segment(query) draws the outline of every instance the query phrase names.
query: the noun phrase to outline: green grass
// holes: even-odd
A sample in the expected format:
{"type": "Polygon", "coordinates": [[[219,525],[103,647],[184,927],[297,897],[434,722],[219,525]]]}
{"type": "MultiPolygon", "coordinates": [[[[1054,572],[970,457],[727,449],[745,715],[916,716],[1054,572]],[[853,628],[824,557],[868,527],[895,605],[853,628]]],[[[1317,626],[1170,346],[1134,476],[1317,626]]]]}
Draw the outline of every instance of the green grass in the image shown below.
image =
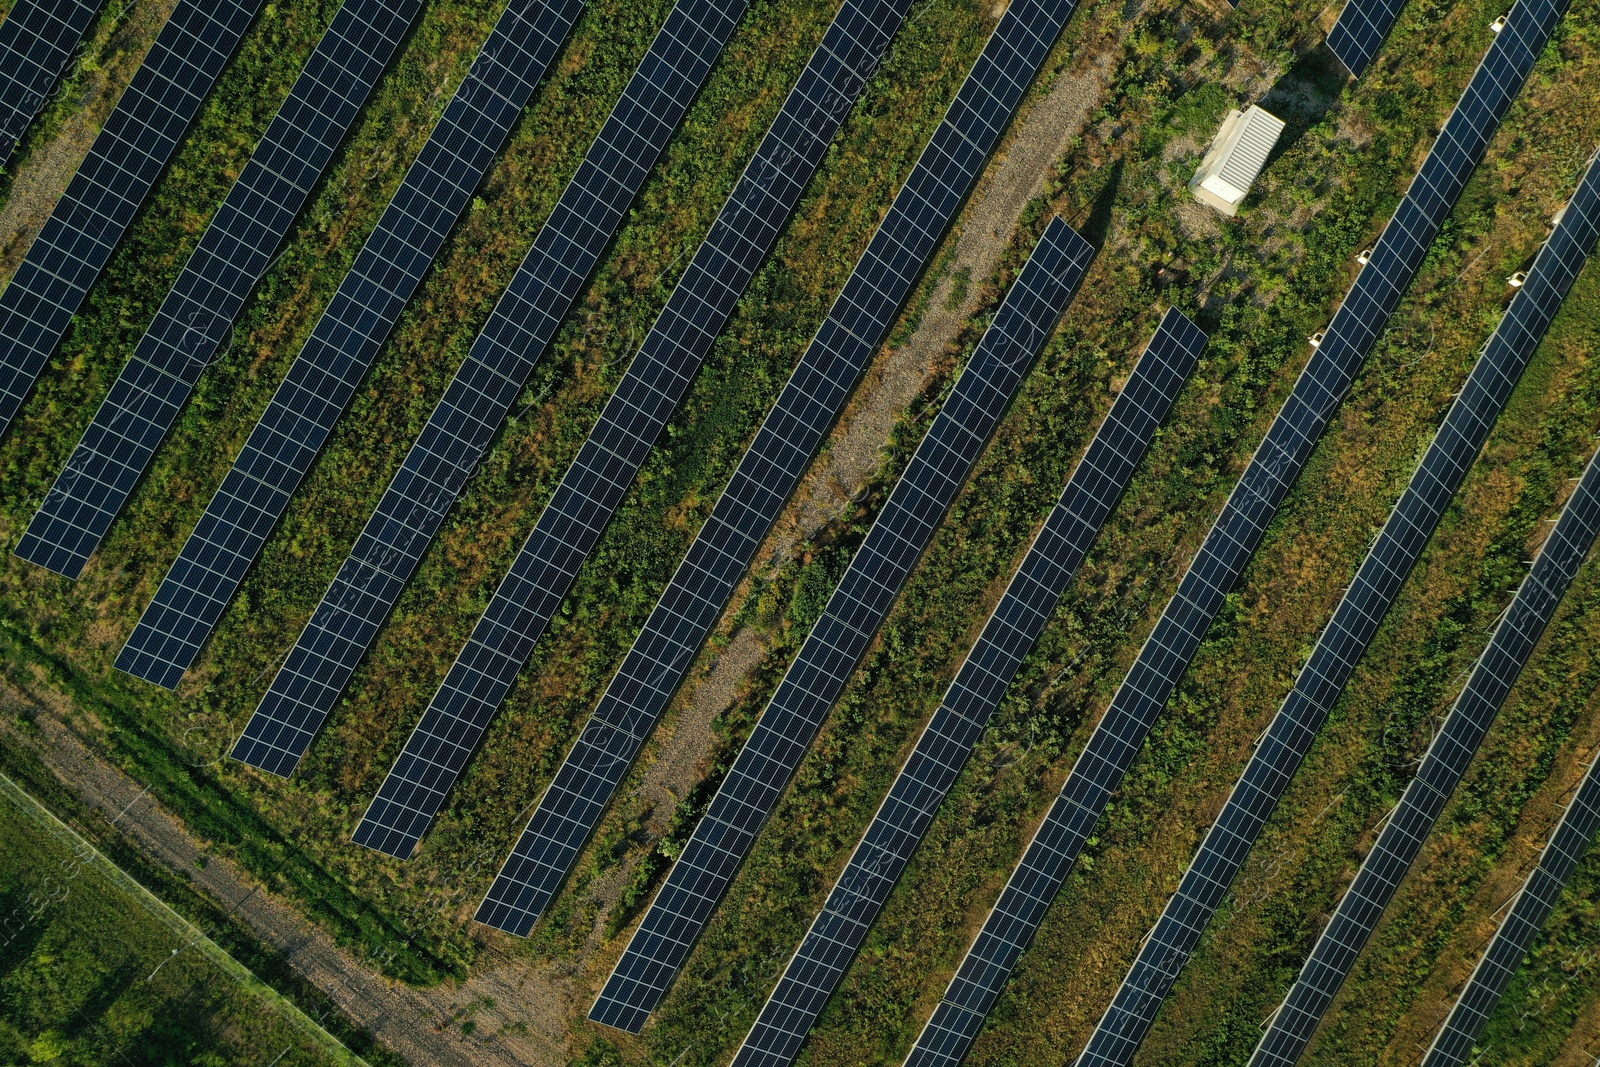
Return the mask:
{"type": "MultiPolygon", "coordinates": [[[[761,561],[711,654],[740,626],[755,627],[767,644],[749,690],[717,722],[706,774],[668,818],[632,796],[641,767],[603,822],[569,889],[528,942],[505,947],[536,967],[551,961],[574,991],[572,1030],[585,1062],[718,1063],[741,1037],[1160,313],[1169,304],[1192,314],[1213,335],[1212,347],[807,1047],[806,1063],[897,1063],[1486,44],[1492,0],[1412,0],[1385,54],[1349,88],[1313,50],[1321,34],[1309,6],[1254,0],[1226,14],[1163,1],[1129,15],[1119,3],[1087,4],[1076,16],[1030,99],[1104,54],[1111,60],[1110,92],[1054,170],[994,276],[958,279],[983,307],[897,431],[869,493],[788,562],[761,561]],[[1059,336],[1049,346],[644,1040],[615,1045],[577,1017],[818,612],[1005,287],[1053,212],[1105,245],[1059,336]],[[1186,214],[1183,186],[1226,108],[1259,98],[1285,75],[1291,137],[1237,222],[1216,226],[1186,214]]],[[[348,843],[349,833],[832,14],[833,3],[763,0],[755,5],[305,764],[287,784],[216,760],[258,698],[669,6],[595,0],[190,677],[176,697],[114,675],[112,658],[448,96],[494,12],[435,1],[102,551],[76,585],[0,561],[0,652],[9,678],[68,713],[96,751],[149,785],[205,841],[294,901],[353,950],[411,983],[474,973],[480,946],[466,920],[992,26],[993,5],[972,0],[922,0],[491,729],[420,855],[388,862],[348,843]]],[[[1134,769],[971,1061],[987,1065],[1060,1061],[1076,1050],[1394,498],[1504,301],[1501,280],[1537,246],[1545,221],[1600,131],[1590,106],[1600,51],[1593,0],[1579,0],[1134,769]]],[[[1159,1023],[1144,1062],[1240,1063],[1257,1025],[1291,978],[1317,917],[1403,783],[1426,724],[1509,594],[1532,531],[1552,508],[1600,411],[1600,281],[1589,271],[1502,422],[1492,445],[1159,1023]]],[[[308,47],[324,5],[282,2],[229,75],[0,452],[0,534],[15,540],[308,47]]],[[[1377,943],[1348,994],[1381,1021],[1361,1036],[1336,1032],[1316,1055],[1366,1063],[1400,1032],[1427,961],[1461,922],[1459,902],[1503,854],[1505,839],[1585,708],[1554,712],[1551,679],[1594,678],[1584,639],[1600,582],[1589,569],[1447,824],[1471,861],[1415,888],[1406,905],[1417,921],[1377,943]]],[[[895,335],[904,339],[931,286],[925,285],[895,335]]]]}
{"type": "Polygon", "coordinates": [[[309,1020],[297,1020],[257,982],[239,977],[196,940],[199,931],[163,918],[159,905],[110,877],[84,843],[46,825],[10,796],[0,796],[0,913],[6,917],[0,942],[0,1059],[12,1064],[143,1065],[222,1067],[312,1065],[359,1062],[306,1033],[309,1020]]]}
{"type": "MultiPolygon", "coordinates": [[[[1532,945],[1522,970],[1517,974],[1481,1034],[1477,1044],[1483,1064],[1529,1065],[1551,1063],[1583,1012],[1593,1015],[1600,988],[1600,851],[1591,847],[1545,926],[1532,945]]],[[[1594,1034],[1590,1034],[1584,1047],[1592,1050],[1594,1034]]]]}

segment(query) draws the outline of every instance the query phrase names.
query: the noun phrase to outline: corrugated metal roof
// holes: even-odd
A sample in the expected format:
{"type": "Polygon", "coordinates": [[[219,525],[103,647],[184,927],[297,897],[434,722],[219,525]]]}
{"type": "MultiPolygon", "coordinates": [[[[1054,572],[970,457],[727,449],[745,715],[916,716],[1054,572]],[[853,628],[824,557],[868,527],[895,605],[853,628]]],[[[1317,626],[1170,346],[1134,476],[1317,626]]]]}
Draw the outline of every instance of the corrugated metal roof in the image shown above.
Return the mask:
{"type": "Polygon", "coordinates": [[[1281,120],[1257,106],[1252,106],[1245,111],[1237,132],[1237,139],[1231,150],[1225,154],[1217,173],[1222,180],[1242,193],[1248,190],[1264,165],[1284,126],[1281,120]]]}

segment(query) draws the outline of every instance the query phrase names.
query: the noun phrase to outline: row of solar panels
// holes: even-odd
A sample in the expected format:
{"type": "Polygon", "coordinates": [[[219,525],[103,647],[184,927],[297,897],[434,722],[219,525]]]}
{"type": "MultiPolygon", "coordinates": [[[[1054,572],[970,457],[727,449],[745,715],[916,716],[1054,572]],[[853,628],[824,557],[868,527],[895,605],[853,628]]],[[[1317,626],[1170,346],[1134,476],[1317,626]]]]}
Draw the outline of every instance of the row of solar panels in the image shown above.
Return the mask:
{"type": "Polygon", "coordinates": [[[0,27],[0,167],[5,165],[34,117],[45,107],[63,75],[72,56],[92,24],[100,6],[98,0],[20,0],[11,7],[0,27]]]}
{"type": "MultiPolygon", "coordinates": [[[[123,667],[170,687],[196,654],[450,225],[576,15],[577,5],[524,3],[509,8],[293,368],[120,659],[123,667]]],[[[75,577],[103,538],[242,306],[419,9],[418,0],[351,0],[339,12],[24,536],[18,552],[39,564],[75,577]]],[[[352,603],[370,629],[380,620],[527,373],[709,67],[744,5],[683,3],[673,14],[565,197],[408,461],[329,599],[332,604],[352,603]]],[[[0,302],[0,429],[8,426],[256,10],[254,5],[184,2],[176,10],[0,302]]],[[[839,82],[863,77],[897,5],[862,5],[841,12],[834,31],[866,50],[861,55],[835,54],[833,71],[812,69],[813,111],[836,123],[855,95],[839,82]]],[[[296,665],[288,677],[310,679],[324,692],[287,698],[324,715],[350,669],[325,662],[359,655],[371,638],[340,635],[302,644],[314,663],[296,665]]],[[[1,25],[23,52],[82,15],[75,9],[43,12],[26,1],[1,25]]],[[[776,182],[793,163],[781,146],[753,172],[757,184],[776,182]]],[[[987,102],[976,121],[995,134],[1004,117],[987,102]]],[[[3,88],[8,96],[25,81],[21,64],[3,88]]],[[[333,626],[353,626],[349,612],[336,612],[333,626]]]]}
{"type": "Polygon", "coordinates": [[[429,826],[626,491],[822,159],[827,146],[910,6],[903,0],[844,4],[746,171],[575,458],[357,828],[354,840],[400,857],[408,856],[429,826]]]}
{"type": "MultiPolygon", "coordinates": [[[[453,689],[448,681],[362,825],[369,843],[407,854],[435,813],[579,565],[789,210],[769,187],[784,185],[791,206],[810,171],[797,163],[804,148],[821,152],[904,14],[903,6],[846,4],[695,262],[705,256],[704,281],[689,285],[694,266],[674,294],[684,318],[664,313],[652,334],[661,352],[634,361],[640,370],[630,394],[632,367],[592,437],[590,459],[572,467],[570,500],[554,500],[497,597],[505,606],[482,625],[452,674],[466,677],[453,689]],[[735,270],[731,297],[713,288],[735,270]]],[[[616,225],[648,167],[630,164],[653,161],[736,21],[742,5],[679,4],[295,651],[306,669],[280,672],[238,754],[285,774],[297,762],[616,225]]],[[[320,346],[309,343],[296,364],[308,366],[297,382],[293,373],[229,479],[240,483],[226,496],[221,493],[163,589],[175,589],[165,604],[159,595],[131,644],[126,666],[141,667],[172,685],[190,663],[455,217],[448,209],[481,178],[485,145],[502,141],[515,112],[472,99],[473,80],[522,93],[524,103],[537,77],[518,77],[493,64],[498,40],[533,42],[511,65],[544,70],[577,9],[546,7],[508,29],[509,9],[406,182],[436,192],[445,189],[444,205],[398,194],[340,293],[347,296],[320,346]]],[[[684,616],[658,607],[634,652],[647,640],[674,652],[685,668],[930,254],[1069,13],[1071,4],[1013,4],[661,605],[674,594],[703,602],[705,592],[714,595],[703,626],[683,627],[684,616]]],[[[643,709],[618,694],[620,724],[595,716],[603,736],[596,745],[588,728],[568,764],[577,789],[551,790],[540,811],[555,802],[582,809],[581,819],[560,811],[560,833],[538,833],[538,815],[484,905],[481,918],[525,933],[560,882],[671,691],[683,668],[663,670],[657,658],[642,676],[617,679],[647,694],[643,709]]],[[[893,595],[877,578],[909,568],[918,550],[888,539],[898,555],[858,556],[861,585],[882,602],[864,605],[862,597],[842,597],[837,623],[843,639],[815,633],[789,677],[809,669],[840,687],[893,595]]],[[[88,558],[209,356],[174,364],[193,373],[136,432],[115,433],[116,417],[105,420],[118,444],[102,449],[84,442],[90,456],[133,454],[122,466],[127,482],[109,508],[92,508],[101,525],[63,524],[74,532],[50,537],[42,509],[38,552],[65,551],[73,574],[88,558]]],[[[778,729],[757,736],[774,738],[772,753],[752,741],[750,762],[758,770],[737,780],[749,794],[728,792],[728,808],[737,816],[701,824],[707,840],[739,828],[751,839],[806,745],[778,729]]],[[[692,943],[692,935],[664,959],[637,938],[623,962],[654,970],[657,980],[618,974],[595,1010],[642,1022],[692,943]]],[[[931,532],[932,501],[962,480],[929,466],[927,487],[909,483],[905,493],[923,491],[922,512],[902,520],[931,532]]],[[[365,56],[370,80],[383,68],[375,56],[388,39],[370,11],[361,25],[372,44],[336,56],[348,64],[365,56]]],[[[1169,319],[1150,348],[1193,356],[1204,338],[1169,319]]],[[[240,305],[266,260],[219,279],[217,265],[197,278],[237,296],[240,305]]],[[[788,715],[802,734],[812,731],[833,700],[808,693],[788,715]]],[[[1353,39],[1394,16],[1353,3],[1339,21],[1353,39]]],[[[1436,147],[1437,174],[1428,176],[1458,188],[1471,164],[1436,147]]],[[[685,923],[697,930],[715,904],[685,916],[659,904],[651,912],[680,934],[685,923]]],[[[1416,220],[1436,228],[1454,195],[1426,202],[1419,194],[1416,220]]],[[[257,247],[282,238],[241,204],[240,218],[249,217],[257,247]]],[[[1425,244],[1373,259],[1410,271],[1425,244]]],[[[768,1027],[774,1043],[799,1040],[792,1016],[768,1027]]],[[[59,495],[68,501],[78,480],[70,464],[59,495]]],[[[754,1031],[747,1055],[772,1062],[754,1031]]],[[[683,881],[697,881],[709,872],[686,862],[683,881]]],[[[1345,61],[1357,71],[1370,61],[1370,50],[1345,61]]],[[[343,121],[347,127],[360,102],[345,102],[343,121]]],[[[1337,27],[1329,45],[1345,56],[1337,27]]],[[[130,382],[130,397],[155,392],[130,382]]],[[[215,320],[230,323],[237,305],[215,320]]],[[[1319,415],[1323,426],[1337,393],[1319,415]]],[[[731,869],[713,875],[724,886],[731,869]]]]}
{"type": "Polygon", "coordinates": [[[1259,741],[1242,775],[1079,1058],[1079,1065],[1129,1063],[1156,1012],[1223,901],[1268,820],[1482,448],[1559,307],[1593,249],[1600,220],[1600,165],[1590,167],[1495,331],[1489,339],[1415,472],[1297,677],[1295,686],[1259,741]]]}
{"type": "MultiPolygon", "coordinates": [[[[1087,744],[914,1048],[907,1064],[957,1063],[963,1057],[1006,981],[1222,606],[1409,283],[1564,9],[1564,3],[1520,3],[1513,9],[1315,351],[1087,744]]],[[[1275,799],[1241,787],[1213,831],[1179,893],[1150,937],[1079,1062],[1130,1063],[1159,1006],[1248,852],[1275,799]]],[[[1409,544],[1380,540],[1372,567],[1402,566],[1399,574],[1368,571],[1396,588],[1410,567],[1397,557],[1419,549],[1434,525],[1421,512],[1446,505],[1450,494],[1433,483],[1449,474],[1445,460],[1436,454],[1394,526],[1409,544]],[[1427,524],[1420,532],[1408,528],[1413,519],[1427,524]]],[[[1325,683],[1335,669],[1353,669],[1352,627],[1376,626],[1388,588],[1372,596],[1358,595],[1338,627],[1325,634],[1331,659],[1313,659],[1315,674],[1305,674],[1317,697],[1332,702],[1325,683]]],[[[1295,764],[1264,745],[1257,753],[1280,792],[1295,764]]],[[[1475,431],[1489,401],[1474,392],[1457,421],[1475,431]]],[[[1523,302],[1530,311],[1553,313],[1547,300],[1523,302]]],[[[1294,742],[1309,745],[1311,733],[1301,730],[1294,742]]],[[[1493,377],[1500,367],[1490,364],[1482,376],[1493,377]]]]}

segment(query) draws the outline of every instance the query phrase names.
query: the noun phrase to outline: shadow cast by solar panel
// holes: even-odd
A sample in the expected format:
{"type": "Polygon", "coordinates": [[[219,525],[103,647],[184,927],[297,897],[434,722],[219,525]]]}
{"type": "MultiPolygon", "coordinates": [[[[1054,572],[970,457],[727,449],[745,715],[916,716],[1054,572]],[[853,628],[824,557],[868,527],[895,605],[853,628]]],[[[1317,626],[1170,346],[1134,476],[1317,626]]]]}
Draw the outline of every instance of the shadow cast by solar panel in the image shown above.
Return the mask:
{"type": "Polygon", "coordinates": [[[1075,225],[1080,235],[1098,250],[1103,248],[1109,236],[1126,161],[1119,158],[1112,165],[1101,189],[1096,195],[1082,219],[1075,225]]]}

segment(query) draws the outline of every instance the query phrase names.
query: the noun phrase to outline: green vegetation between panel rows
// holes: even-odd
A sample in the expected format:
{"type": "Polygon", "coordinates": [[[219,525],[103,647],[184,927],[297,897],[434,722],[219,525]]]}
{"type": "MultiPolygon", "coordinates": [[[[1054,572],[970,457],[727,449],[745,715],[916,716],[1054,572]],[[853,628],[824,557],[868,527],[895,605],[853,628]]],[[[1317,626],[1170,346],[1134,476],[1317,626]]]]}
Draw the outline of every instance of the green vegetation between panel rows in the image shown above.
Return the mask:
{"type": "MultiPolygon", "coordinates": [[[[213,843],[357,949],[411,982],[471,974],[479,951],[466,919],[992,25],[993,8],[960,0],[924,0],[808,193],[455,793],[449,811],[412,861],[393,864],[348,845],[347,835],[831,15],[833,5],[757,3],[333,720],[292,782],[265,781],[216,759],[257,699],[666,10],[666,2],[593,4],[194,673],[176,698],[114,675],[109,663],[485,32],[492,13],[436,1],[109,542],[76,586],[11,562],[0,566],[8,672],[22,688],[63,694],[81,711],[74,725],[213,843]]],[[[1250,0],[1230,16],[1173,2],[1086,5],[1030,98],[1031,108],[1059,79],[1083,76],[1101,96],[998,269],[964,280],[984,309],[935,372],[890,444],[878,479],[832,523],[760,566],[697,671],[701,676],[740,626],[760,635],[763,653],[672,813],[638,797],[638,769],[570,886],[525,948],[494,941],[572,988],[579,1015],[984,326],[990,309],[1053,211],[1105,246],[1060,335],[1045,353],[656,1022],[643,1041],[610,1042],[574,1020],[579,1046],[598,1062],[719,1063],[746,1028],[1164,306],[1192,314],[1215,339],[1195,378],[807,1048],[809,1064],[896,1063],[1485,46],[1496,3],[1413,0],[1375,69],[1346,87],[1308,6],[1250,0]],[[1182,191],[1225,109],[1268,94],[1290,132],[1243,217],[1227,225],[1196,208],[1182,191]]],[[[1095,1019],[1357,563],[1506,298],[1501,282],[1535,247],[1599,134],[1594,0],[1579,0],[1137,765],[981,1041],[973,1063],[1052,1063],[1074,1052],[1095,1019]]],[[[1600,281],[1584,276],[1474,475],[1159,1023],[1142,1063],[1240,1063],[1512,585],[1596,429],[1600,281]]],[[[0,454],[0,527],[14,541],[243,158],[327,6],[279,3],[232,70],[0,454]]],[[[1460,918],[1565,741],[1593,709],[1559,704],[1567,684],[1593,686],[1596,577],[1590,567],[1447,821],[1462,864],[1426,884],[1408,885],[1405,928],[1384,932],[1347,996],[1382,1026],[1328,1031],[1321,1062],[1367,1064],[1403,1026],[1428,962],[1460,918]]]]}

